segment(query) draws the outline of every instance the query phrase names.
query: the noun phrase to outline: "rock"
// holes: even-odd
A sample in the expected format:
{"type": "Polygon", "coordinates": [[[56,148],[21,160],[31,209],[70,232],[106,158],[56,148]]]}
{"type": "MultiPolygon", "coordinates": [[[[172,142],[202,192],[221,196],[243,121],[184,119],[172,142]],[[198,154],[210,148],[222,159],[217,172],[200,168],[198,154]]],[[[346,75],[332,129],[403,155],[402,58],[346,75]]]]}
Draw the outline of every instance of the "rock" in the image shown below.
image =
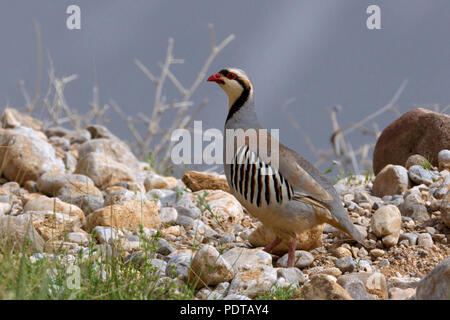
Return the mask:
{"type": "Polygon", "coordinates": [[[231,193],[225,175],[220,175],[208,173],[193,171],[186,171],[182,178],[183,183],[190,189],[194,192],[202,190],[221,190],[226,192],[231,193]]]}
{"type": "Polygon", "coordinates": [[[46,129],[45,128],[45,133],[48,138],[50,138],[54,136],[61,137],[69,136],[73,134],[74,132],[71,130],[67,129],[63,127],[51,127],[46,129]]]}
{"type": "Polygon", "coordinates": [[[180,224],[179,221],[181,217],[188,217],[192,219],[194,219],[199,218],[202,214],[202,212],[197,205],[199,201],[198,197],[191,193],[186,193],[176,202],[175,206],[174,206],[178,213],[177,225],[178,224],[180,224]]]}
{"type": "Polygon", "coordinates": [[[443,199],[440,206],[441,216],[442,220],[446,226],[450,228],[450,192],[447,192],[446,196],[443,199]]]}
{"type": "Polygon", "coordinates": [[[378,209],[373,215],[371,219],[371,227],[374,234],[378,237],[383,237],[383,244],[384,243],[389,246],[392,246],[396,244],[398,240],[401,226],[401,214],[398,208],[392,205],[387,205],[378,209]]]}
{"type": "Polygon", "coordinates": [[[104,226],[113,227],[117,229],[134,230],[138,229],[141,224],[144,227],[151,229],[157,229],[160,227],[159,206],[153,201],[148,201],[130,200],[132,201],[127,201],[120,205],[112,205],[97,210],[88,216],[88,229],[91,229],[97,226],[104,226]]]}
{"type": "Polygon", "coordinates": [[[272,288],[274,284],[277,280],[277,271],[273,268],[266,265],[260,265],[238,272],[233,279],[230,285],[229,292],[232,294],[241,294],[253,298],[261,295],[272,288]]]}
{"type": "Polygon", "coordinates": [[[195,255],[191,267],[189,277],[189,281],[194,284],[197,288],[201,288],[205,286],[213,286],[222,282],[226,282],[232,280],[234,276],[234,271],[230,264],[223,258],[215,248],[209,245],[204,245],[195,255]]]}
{"type": "Polygon", "coordinates": [[[426,221],[430,219],[425,203],[422,198],[420,194],[416,193],[409,193],[405,198],[403,203],[399,208],[403,216],[411,217],[414,221],[421,222],[426,221]]]}
{"type": "Polygon", "coordinates": [[[374,259],[378,259],[376,258],[383,256],[385,253],[385,251],[380,249],[374,249],[370,250],[370,254],[374,259]]]}
{"type": "Polygon", "coordinates": [[[323,274],[319,274],[312,277],[310,281],[305,284],[301,289],[301,297],[307,300],[353,300],[347,291],[341,286],[333,280],[331,276],[323,274]]]}
{"type": "Polygon", "coordinates": [[[444,149],[445,150],[441,150],[438,154],[438,165],[439,171],[447,170],[450,171],[450,150],[444,149]]]}
{"type": "Polygon", "coordinates": [[[404,166],[405,166],[406,169],[409,170],[411,166],[418,165],[423,167],[424,166],[428,163],[428,160],[424,157],[423,156],[418,154],[414,154],[414,155],[409,156],[404,166]]]}
{"type": "Polygon", "coordinates": [[[172,278],[176,278],[177,277],[184,281],[188,280],[189,273],[189,269],[191,264],[192,258],[192,252],[189,250],[184,250],[171,254],[170,259],[167,264],[166,275],[172,278]]]}
{"type": "Polygon", "coordinates": [[[43,252],[44,248],[44,241],[40,235],[39,235],[31,222],[31,218],[26,215],[22,215],[18,216],[0,216],[0,240],[2,241],[2,245],[10,245],[12,249],[16,250],[19,252],[23,252],[28,249],[33,252],[43,252]]]}
{"type": "Polygon", "coordinates": [[[389,290],[390,301],[391,300],[409,300],[415,294],[416,290],[412,288],[404,289],[397,288],[393,288],[389,290]]]}
{"type": "Polygon", "coordinates": [[[142,194],[138,194],[120,186],[112,186],[104,190],[105,195],[104,200],[104,206],[107,206],[117,204],[121,204],[126,201],[135,200],[139,200],[143,197],[142,194]]]}
{"type": "Polygon", "coordinates": [[[11,211],[12,205],[10,203],[0,202],[0,216],[3,216],[8,215],[11,211]]]}
{"type": "Polygon", "coordinates": [[[360,280],[364,283],[366,290],[368,293],[377,295],[380,299],[388,299],[388,293],[387,284],[385,276],[381,273],[377,272],[359,272],[357,273],[353,273],[342,275],[338,278],[337,283],[344,287],[345,287],[346,283],[352,281],[356,278],[360,280]]]}
{"type": "Polygon", "coordinates": [[[410,278],[394,277],[390,277],[388,281],[388,286],[391,288],[395,287],[396,288],[402,289],[415,288],[417,287],[421,279],[419,278],[410,278]]]}
{"type": "Polygon", "coordinates": [[[145,178],[144,183],[145,188],[147,192],[148,192],[154,189],[173,189],[178,186],[178,181],[176,178],[172,177],[165,177],[154,173],[149,176],[145,178]]]}
{"type": "Polygon", "coordinates": [[[41,131],[43,127],[42,123],[28,115],[21,113],[15,109],[11,108],[5,108],[4,113],[3,111],[1,122],[2,120],[2,128],[8,129],[9,128],[26,127],[31,128],[38,131],[41,131]]]}
{"type": "Polygon", "coordinates": [[[72,232],[67,234],[66,239],[67,241],[83,245],[86,245],[89,241],[89,240],[85,233],[81,232],[72,232]]]}
{"type": "Polygon", "coordinates": [[[440,113],[433,112],[422,108],[418,108],[404,114],[389,125],[382,133],[378,139],[374,150],[373,159],[373,163],[374,173],[376,174],[388,164],[394,164],[403,165],[407,161],[408,157],[414,154],[419,154],[430,160],[433,166],[437,166],[438,153],[450,145],[450,116],[440,113]]]}
{"type": "Polygon", "coordinates": [[[382,240],[383,245],[389,248],[395,246],[398,242],[398,238],[400,238],[396,235],[392,234],[383,237],[382,240]]]}
{"type": "Polygon", "coordinates": [[[355,263],[352,257],[350,256],[346,256],[335,261],[335,263],[336,267],[340,269],[343,272],[352,272],[355,268],[355,263]]]}
{"type": "Polygon", "coordinates": [[[45,241],[50,241],[62,240],[67,233],[73,231],[81,226],[81,222],[79,216],[69,216],[68,214],[50,211],[28,211],[23,215],[29,216],[33,225],[37,231],[45,241]]]}
{"type": "Polygon", "coordinates": [[[158,239],[157,243],[156,244],[157,249],[157,253],[164,255],[168,255],[176,251],[170,244],[167,240],[163,239],[158,239]]]}
{"type": "Polygon", "coordinates": [[[171,207],[164,207],[166,208],[161,208],[160,215],[161,222],[167,224],[173,224],[177,221],[178,215],[178,213],[176,209],[171,207]]]}
{"type": "MultiPolygon", "coordinates": [[[[296,250],[295,253],[295,262],[294,264],[296,268],[304,268],[308,267],[313,263],[314,259],[314,257],[310,252],[302,250],[296,250]]],[[[277,266],[282,267],[287,267],[288,255],[289,254],[286,254],[277,260],[277,266]]]]}
{"type": "Polygon", "coordinates": [[[241,271],[248,267],[254,268],[258,266],[272,266],[272,256],[266,252],[259,249],[249,249],[240,247],[236,247],[226,251],[222,256],[232,267],[235,272],[241,271]]]}
{"type": "Polygon", "coordinates": [[[91,139],[91,137],[90,132],[84,129],[79,129],[70,135],[70,142],[72,145],[77,144],[82,144],[91,139]]]}
{"type": "Polygon", "coordinates": [[[418,235],[414,233],[404,233],[400,235],[399,239],[400,241],[405,240],[407,240],[409,243],[409,245],[417,245],[418,235]]]}
{"type": "Polygon", "coordinates": [[[83,211],[78,207],[74,205],[64,202],[57,198],[51,198],[44,196],[40,195],[28,201],[23,208],[24,213],[31,211],[44,211],[57,212],[66,214],[70,216],[77,216],[80,220],[81,224],[85,224],[85,216],[83,211]]]}
{"type": "Polygon", "coordinates": [[[95,187],[93,181],[87,176],[76,174],[50,174],[46,173],[37,180],[38,189],[43,193],[49,196],[56,197],[65,202],[73,204],[79,207],[87,214],[98,209],[103,207],[104,204],[103,195],[100,190],[95,187]]]}
{"type": "Polygon", "coordinates": [[[436,180],[438,177],[431,173],[429,170],[425,169],[421,166],[418,165],[414,165],[409,168],[408,173],[410,179],[415,183],[419,185],[421,184],[430,185],[435,181],[432,180],[436,180]]]}
{"type": "Polygon", "coordinates": [[[85,175],[91,178],[98,188],[103,189],[114,185],[121,181],[134,182],[136,178],[133,172],[126,165],[106,157],[102,154],[98,153],[89,153],[78,161],[75,173],[85,175]]]}
{"type": "Polygon", "coordinates": [[[338,247],[332,250],[332,253],[335,257],[340,258],[346,257],[348,256],[352,256],[352,252],[348,249],[341,246],[342,247],[338,247]]]}
{"type": "Polygon", "coordinates": [[[377,174],[373,183],[373,191],[376,196],[382,197],[388,195],[402,194],[403,192],[407,190],[409,182],[408,175],[408,171],[403,167],[398,165],[394,165],[388,164],[377,174]]]}
{"type": "Polygon", "coordinates": [[[134,155],[126,144],[117,139],[108,139],[102,138],[90,140],[82,144],[79,150],[79,160],[91,153],[98,153],[103,155],[104,157],[133,169],[139,169],[140,163],[134,155]]]}
{"type": "MultiPolygon", "coordinates": [[[[321,224],[316,226],[311,229],[301,233],[297,233],[297,243],[296,250],[311,250],[322,246],[322,235],[325,225],[321,224]]],[[[276,235],[272,230],[268,228],[261,224],[259,224],[258,228],[252,233],[250,235],[248,239],[251,245],[255,247],[264,247],[275,239],[276,235]]],[[[272,250],[272,253],[279,255],[285,254],[288,250],[290,244],[290,240],[284,240],[272,250]]]]}
{"type": "Polygon", "coordinates": [[[352,278],[348,281],[346,281],[343,287],[349,294],[354,300],[370,300],[369,295],[368,295],[364,284],[360,279],[356,278],[352,278]]]}
{"type": "Polygon", "coordinates": [[[433,245],[433,240],[430,234],[426,233],[423,233],[418,235],[418,245],[427,248],[431,248],[433,245]]]}
{"type": "Polygon", "coordinates": [[[161,207],[174,207],[176,204],[178,199],[178,195],[176,191],[164,189],[154,189],[148,192],[145,195],[148,200],[155,200],[160,201],[161,205],[161,207]]]}
{"type": "Polygon", "coordinates": [[[430,272],[420,281],[417,287],[416,294],[416,300],[449,300],[450,284],[450,258],[446,258],[446,259],[442,261],[430,272]]]}
{"type": "Polygon", "coordinates": [[[91,137],[91,139],[103,139],[119,140],[120,142],[120,139],[110,132],[105,126],[99,125],[90,125],[86,127],[86,130],[90,133],[91,137]]]}
{"type": "Polygon", "coordinates": [[[99,242],[100,243],[110,243],[110,241],[118,240],[119,239],[119,235],[116,229],[111,227],[95,226],[97,227],[93,228],[92,233],[99,242]]]}
{"type": "Polygon", "coordinates": [[[277,269],[277,274],[278,280],[281,278],[285,279],[285,280],[288,284],[293,286],[297,286],[300,284],[304,284],[307,280],[305,276],[300,269],[294,267],[292,268],[283,268],[277,269]]]}
{"type": "Polygon", "coordinates": [[[204,196],[205,200],[209,206],[210,210],[205,211],[204,220],[213,226],[218,227],[225,224],[236,224],[240,223],[244,216],[243,208],[236,198],[232,195],[228,193],[221,190],[206,190],[206,197],[204,191],[201,191],[193,193],[194,197],[197,197],[198,202],[198,206],[201,207],[200,199],[204,196]]]}
{"type": "Polygon", "coordinates": [[[16,181],[22,185],[29,180],[35,181],[45,172],[64,172],[64,165],[61,159],[57,158],[54,148],[47,142],[45,135],[30,128],[22,127],[18,127],[14,129],[0,129],[0,161],[2,164],[2,173],[4,177],[10,181],[16,181]]]}

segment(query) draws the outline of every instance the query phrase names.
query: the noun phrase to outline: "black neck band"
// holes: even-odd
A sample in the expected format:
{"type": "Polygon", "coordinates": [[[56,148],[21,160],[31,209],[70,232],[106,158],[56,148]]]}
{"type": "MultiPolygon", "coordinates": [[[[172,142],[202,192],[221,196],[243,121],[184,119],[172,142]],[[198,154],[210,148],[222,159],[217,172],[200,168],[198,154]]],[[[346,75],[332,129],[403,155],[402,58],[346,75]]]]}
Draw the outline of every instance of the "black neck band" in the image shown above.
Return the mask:
{"type": "Polygon", "coordinates": [[[227,117],[226,122],[238,111],[239,111],[242,106],[247,102],[250,92],[250,87],[247,87],[243,82],[238,79],[237,81],[240,83],[243,88],[243,91],[239,97],[233,104],[230,109],[227,117]]]}

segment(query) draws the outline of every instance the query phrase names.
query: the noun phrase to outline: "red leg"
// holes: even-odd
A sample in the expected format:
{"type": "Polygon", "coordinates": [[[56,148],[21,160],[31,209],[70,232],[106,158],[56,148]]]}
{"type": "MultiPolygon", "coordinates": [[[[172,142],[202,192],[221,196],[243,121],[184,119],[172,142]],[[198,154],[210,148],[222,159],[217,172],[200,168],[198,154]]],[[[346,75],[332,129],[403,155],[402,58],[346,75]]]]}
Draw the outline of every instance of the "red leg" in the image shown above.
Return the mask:
{"type": "Polygon", "coordinates": [[[264,248],[264,251],[269,252],[271,252],[280,242],[281,244],[282,239],[277,236],[276,237],[276,238],[264,248]]]}
{"type": "Polygon", "coordinates": [[[295,252],[297,244],[297,240],[296,237],[294,237],[289,247],[288,255],[288,259],[287,266],[288,268],[293,267],[294,267],[295,261],[295,252]]]}

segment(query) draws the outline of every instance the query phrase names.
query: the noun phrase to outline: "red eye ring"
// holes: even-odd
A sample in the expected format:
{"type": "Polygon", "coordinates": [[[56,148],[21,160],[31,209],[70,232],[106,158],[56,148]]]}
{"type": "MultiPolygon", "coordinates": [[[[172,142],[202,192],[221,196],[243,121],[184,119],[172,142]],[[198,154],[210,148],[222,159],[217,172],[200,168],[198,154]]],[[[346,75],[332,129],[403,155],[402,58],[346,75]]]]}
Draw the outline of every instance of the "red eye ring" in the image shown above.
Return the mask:
{"type": "Polygon", "coordinates": [[[231,73],[231,72],[227,74],[227,78],[231,80],[235,80],[237,77],[238,76],[234,73],[231,73]]]}

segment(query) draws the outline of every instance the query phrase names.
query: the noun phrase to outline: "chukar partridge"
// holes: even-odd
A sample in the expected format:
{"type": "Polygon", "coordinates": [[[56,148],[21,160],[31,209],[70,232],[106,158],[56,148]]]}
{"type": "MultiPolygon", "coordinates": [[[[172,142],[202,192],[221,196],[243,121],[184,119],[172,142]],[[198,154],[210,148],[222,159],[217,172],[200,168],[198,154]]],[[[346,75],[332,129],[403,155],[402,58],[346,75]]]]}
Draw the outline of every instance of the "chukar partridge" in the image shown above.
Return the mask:
{"type": "MultiPolygon", "coordinates": [[[[337,193],[330,182],[310,163],[294,151],[278,142],[278,168],[274,167],[269,160],[263,158],[260,148],[261,139],[258,135],[256,144],[246,137],[240,140],[233,137],[231,142],[225,133],[224,148],[224,171],[232,193],[245,208],[268,228],[272,229],[277,236],[265,249],[268,253],[284,239],[291,240],[288,252],[288,267],[294,266],[295,250],[297,245],[296,234],[309,229],[316,225],[327,223],[345,232],[366,247],[363,237],[352,223],[337,193]],[[232,151],[232,156],[227,158],[227,145],[232,151]]],[[[235,132],[246,132],[250,129],[257,131],[264,130],[259,123],[254,104],[254,90],[252,84],[246,74],[241,69],[230,68],[224,69],[209,77],[207,81],[215,82],[227,93],[229,100],[229,110],[224,129],[231,129],[235,132]]],[[[271,135],[267,134],[266,149],[265,154],[273,156],[270,146],[274,139],[271,135]]]]}

